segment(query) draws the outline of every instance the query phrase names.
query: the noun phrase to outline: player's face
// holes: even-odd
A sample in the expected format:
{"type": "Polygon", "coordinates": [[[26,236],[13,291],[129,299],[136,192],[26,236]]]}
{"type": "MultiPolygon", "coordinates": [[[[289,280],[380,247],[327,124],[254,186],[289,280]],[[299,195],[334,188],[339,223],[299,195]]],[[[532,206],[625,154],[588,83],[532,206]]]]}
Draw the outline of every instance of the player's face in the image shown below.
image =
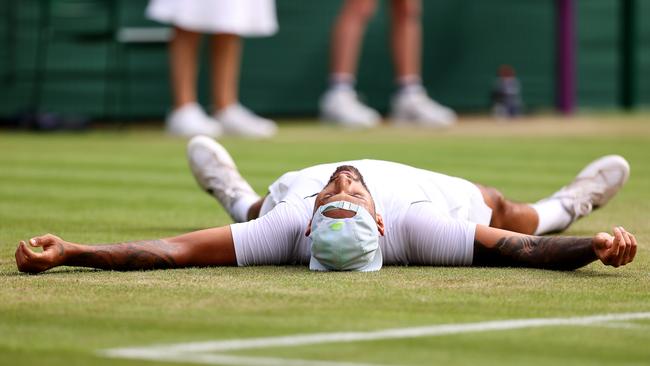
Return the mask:
{"type": "MultiPolygon", "coordinates": [[[[317,194],[314,207],[314,213],[321,206],[328,203],[336,201],[347,201],[362,206],[375,217],[379,234],[384,236],[384,225],[382,216],[376,213],[374,201],[364,182],[363,177],[359,171],[353,166],[340,166],[335,171],[326,185],[321,192],[317,194]]],[[[355,213],[349,210],[338,209],[334,210],[329,210],[326,215],[332,218],[347,218],[352,217],[355,213]]],[[[304,235],[309,236],[311,231],[311,220],[304,235]]]]}
{"type": "MultiPolygon", "coordinates": [[[[324,204],[336,201],[347,201],[362,206],[372,214],[375,215],[375,207],[373,199],[370,193],[366,187],[363,178],[357,169],[351,166],[340,166],[331,177],[328,183],[316,197],[315,204],[315,210],[324,204]]],[[[338,210],[339,212],[333,212],[334,215],[342,215],[338,218],[346,217],[346,212],[351,215],[351,212],[344,210],[338,210]]]]}

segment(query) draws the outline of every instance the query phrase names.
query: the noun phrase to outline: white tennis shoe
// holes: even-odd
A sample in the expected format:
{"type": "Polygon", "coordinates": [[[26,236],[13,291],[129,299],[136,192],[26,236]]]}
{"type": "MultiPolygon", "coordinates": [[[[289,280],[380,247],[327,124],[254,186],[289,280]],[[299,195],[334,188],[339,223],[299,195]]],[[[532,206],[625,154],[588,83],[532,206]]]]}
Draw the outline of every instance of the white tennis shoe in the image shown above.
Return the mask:
{"type": "Polygon", "coordinates": [[[320,117],[323,122],[329,123],[351,128],[371,128],[376,126],[380,123],[381,117],[378,112],[360,102],[356,93],[353,89],[339,88],[330,88],[322,97],[320,101],[320,117]]]}
{"type": "Polygon", "coordinates": [[[196,180],[200,187],[219,201],[236,223],[238,221],[233,214],[233,208],[236,201],[244,196],[253,196],[256,201],[259,197],[245,179],[240,174],[232,158],[225,148],[211,138],[204,136],[196,136],[189,141],[187,148],[187,155],[189,164],[192,172],[196,180]]]}
{"type": "Polygon", "coordinates": [[[591,213],[595,209],[605,206],[608,202],[620,189],[625,184],[629,177],[630,169],[629,163],[622,157],[618,155],[609,155],[600,158],[587,165],[576,177],[570,184],[562,188],[547,199],[559,199],[565,209],[572,216],[572,222],[591,213]]]}
{"type": "Polygon", "coordinates": [[[174,110],[167,116],[166,123],[166,132],[172,135],[190,137],[198,135],[205,135],[213,137],[218,137],[223,133],[221,125],[214,119],[208,116],[197,103],[189,103],[174,110]]]}
{"type": "Polygon", "coordinates": [[[417,90],[402,92],[398,92],[393,98],[391,102],[391,119],[396,125],[409,124],[427,127],[447,127],[454,124],[457,119],[456,113],[451,109],[438,103],[429,97],[423,87],[417,90]]]}
{"type": "Polygon", "coordinates": [[[275,135],[277,131],[277,125],[271,120],[260,117],[242,105],[237,103],[215,113],[214,117],[222,124],[225,134],[244,137],[255,139],[262,139],[269,138],[275,135]]]}

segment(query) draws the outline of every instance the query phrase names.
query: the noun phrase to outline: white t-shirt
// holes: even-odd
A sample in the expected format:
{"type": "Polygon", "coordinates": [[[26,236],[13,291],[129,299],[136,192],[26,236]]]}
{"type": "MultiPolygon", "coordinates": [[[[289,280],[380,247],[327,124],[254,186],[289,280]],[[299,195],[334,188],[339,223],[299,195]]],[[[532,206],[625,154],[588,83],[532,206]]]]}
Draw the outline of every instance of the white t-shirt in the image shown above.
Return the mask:
{"type": "Polygon", "coordinates": [[[376,210],[384,219],[385,233],[379,240],[385,265],[471,265],[476,224],[489,224],[491,211],[484,202],[477,186],[465,180],[392,162],[373,160],[358,160],[319,165],[283,175],[269,187],[269,194],[262,208],[261,217],[255,220],[231,225],[237,259],[239,266],[283,264],[308,264],[310,257],[310,239],[304,235],[314,209],[315,195],[323,189],[336,167],[343,165],[354,165],[361,173],[375,202],[376,210]]]}

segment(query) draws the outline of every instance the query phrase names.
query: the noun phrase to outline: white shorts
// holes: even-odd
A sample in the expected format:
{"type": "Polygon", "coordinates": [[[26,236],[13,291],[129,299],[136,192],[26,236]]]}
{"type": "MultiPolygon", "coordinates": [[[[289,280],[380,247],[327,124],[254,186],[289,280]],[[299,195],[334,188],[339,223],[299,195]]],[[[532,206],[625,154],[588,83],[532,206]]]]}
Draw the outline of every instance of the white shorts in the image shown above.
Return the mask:
{"type": "Polygon", "coordinates": [[[163,23],[170,24],[186,30],[204,33],[221,33],[234,34],[242,36],[269,36],[277,32],[278,27],[274,0],[150,0],[146,12],[146,16],[151,19],[163,23]]]}
{"type": "Polygon", "coordinates": [[[299,173],[295,171],[292,171],[284,174],[273,183],[269,187],[269,191],[262,204],[259,215],[262,216],[266,214],[272,210],[286,195],[290,185],[293,181],[295,177],[297,177],[299,173]]]}

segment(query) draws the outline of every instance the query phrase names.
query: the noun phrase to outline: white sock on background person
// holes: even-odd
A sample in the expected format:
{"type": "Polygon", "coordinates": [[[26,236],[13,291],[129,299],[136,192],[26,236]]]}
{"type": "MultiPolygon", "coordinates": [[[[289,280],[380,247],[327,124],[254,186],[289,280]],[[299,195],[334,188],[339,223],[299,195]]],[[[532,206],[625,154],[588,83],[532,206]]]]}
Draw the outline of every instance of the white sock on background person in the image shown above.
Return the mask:
{"type": "Polygon", "coordinates": [[[332,73],[329,78],[329,90],[354,90],[356,81],[355,76],[351,74],[343,73],[332,73]]]}
{"type": "Polygon", "coordinates": [[[424,89],[420,75],[407,75],[401,77],[396,80],[397,92],[398,94],[407,93],[422,92],[424,89]]]}
{"type": "Polygon", "coordinates": [[[568,227],[572,223],[573,219],[564,207],[560,199],[547,199],[530,205],[538,214],[539,219],[537,228],[535,231],[534,235],[540,235],[560,231],[568,227]]]}

